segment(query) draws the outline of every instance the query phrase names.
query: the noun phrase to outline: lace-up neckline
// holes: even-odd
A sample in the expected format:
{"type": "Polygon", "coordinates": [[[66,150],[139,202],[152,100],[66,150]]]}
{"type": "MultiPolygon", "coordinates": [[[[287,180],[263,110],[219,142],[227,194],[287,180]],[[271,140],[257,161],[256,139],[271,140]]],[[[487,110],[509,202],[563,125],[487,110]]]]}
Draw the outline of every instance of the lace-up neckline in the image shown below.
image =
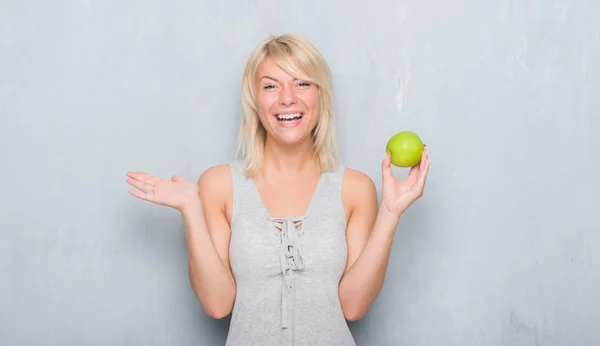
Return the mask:
{"type": "Polygon", "coordinates": [[[323,179],[324,174],[321,174],[307,206],[304,215],[289,217],[273,217],[268,211],[255,182],[250,178],[265,217],[269,224],[269,228],[275,232],[280,238],[280,245],[279,254],[284,287],[282,289],[282,303],[281,328],[288,328],[288,315],[293,314],[294,304],[294,276],[296,272],[301,271],[305,269],[302,249],[301,236],[305,229],[303,223],[311,214],[313,205],[319,194],[323,179]]]}

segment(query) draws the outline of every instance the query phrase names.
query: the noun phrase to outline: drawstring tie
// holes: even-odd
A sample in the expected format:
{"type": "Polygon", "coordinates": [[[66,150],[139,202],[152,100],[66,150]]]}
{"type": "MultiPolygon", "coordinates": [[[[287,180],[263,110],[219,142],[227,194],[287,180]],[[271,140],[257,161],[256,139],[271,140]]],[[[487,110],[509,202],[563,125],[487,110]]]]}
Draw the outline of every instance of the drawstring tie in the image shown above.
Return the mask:
{"type": "Polygon", "coordinates": [[[296,218],[274,219],[269,219],[275,222],[275,226],[281,230],[280,235],[281,242],[280,255],[281,268],[285,286],[282,290],[282,328],[288,328],[288,307],[293,311],[294,305],[294,272],[299,271],[304,269],[304,264],[301,243],[299,237],[299,232],[295,227],[304,220],[304,217],[298,217],[296,218]]]}

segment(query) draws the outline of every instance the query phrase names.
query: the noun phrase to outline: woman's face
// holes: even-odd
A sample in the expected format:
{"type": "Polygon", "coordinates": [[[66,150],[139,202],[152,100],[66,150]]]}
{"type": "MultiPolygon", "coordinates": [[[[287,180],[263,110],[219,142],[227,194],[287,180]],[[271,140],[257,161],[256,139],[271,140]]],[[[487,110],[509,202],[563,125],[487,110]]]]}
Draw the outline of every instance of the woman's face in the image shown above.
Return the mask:
{"type": "Polygon", "coordinates": [[[320,112],[319,105],[319,91],[316,85],[293,77],[281,68],[271,58],[266,58],[261,65],[257,72],[257,84],[256,101],[260,120],[270,138],[281,144],[288,145],[308,140],[312,140],[311,133],[318,121],[320,112]]]}

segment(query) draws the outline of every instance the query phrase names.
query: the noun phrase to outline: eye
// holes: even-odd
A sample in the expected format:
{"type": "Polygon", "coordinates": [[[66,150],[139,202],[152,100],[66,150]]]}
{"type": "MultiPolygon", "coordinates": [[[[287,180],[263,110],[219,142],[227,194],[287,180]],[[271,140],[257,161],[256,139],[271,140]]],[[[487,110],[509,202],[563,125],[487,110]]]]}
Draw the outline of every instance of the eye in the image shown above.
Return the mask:
{"type": "Polygon", "coordinates": [[[311,83],[303,81],[301,82],[299,82],[298,85],[303,88],[306,88],[311,86],[311,83]]]}
{"type": "Polygon", "coordinates": [[[275,86],[272,84],[267,84],[269,85],[265,85],[264,84],[263,89],[267,90],[269,89],[273,89],[275,86]]]}

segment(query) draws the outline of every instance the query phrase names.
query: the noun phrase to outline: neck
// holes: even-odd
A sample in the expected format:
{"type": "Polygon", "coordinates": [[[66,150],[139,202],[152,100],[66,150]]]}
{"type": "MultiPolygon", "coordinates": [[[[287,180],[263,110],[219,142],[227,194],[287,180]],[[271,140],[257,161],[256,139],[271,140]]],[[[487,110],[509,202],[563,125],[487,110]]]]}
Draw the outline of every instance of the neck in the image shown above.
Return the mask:
{"type": "Polygon", "coordinates": [[[271,140],[267,137],[265,144],[263,167],[263,175],[271,176],[290,177],[307,174],[313,174],[318,173],[318,166],[314,156],[313,142],[309,139],[298,145],[290,146],[283,146],[271,140]]]}

